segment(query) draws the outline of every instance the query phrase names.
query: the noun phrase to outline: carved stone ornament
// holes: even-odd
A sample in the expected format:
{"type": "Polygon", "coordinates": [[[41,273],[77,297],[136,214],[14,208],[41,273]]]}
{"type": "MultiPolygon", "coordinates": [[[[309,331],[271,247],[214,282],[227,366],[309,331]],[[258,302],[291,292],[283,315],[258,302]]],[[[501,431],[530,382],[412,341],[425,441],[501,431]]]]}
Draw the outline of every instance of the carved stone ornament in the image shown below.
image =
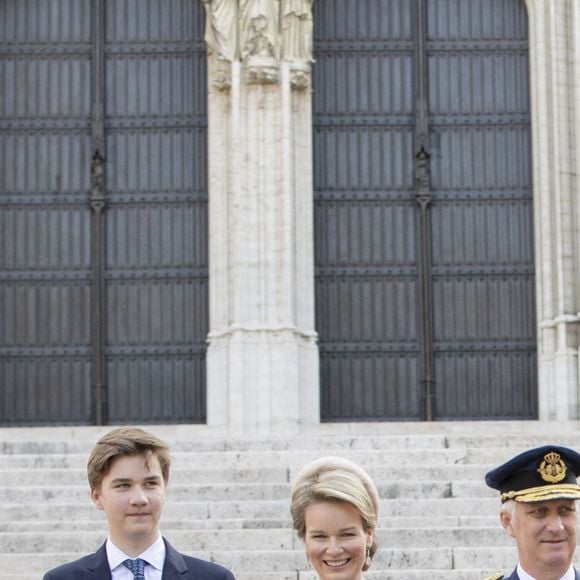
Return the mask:
{"type": "Polygon", "coordinates": [[[279,57],[280,29],[279,23],[280,11],[279,0],[240,0],[240,53],[242,61],[246,61],[250,57],[279,57]]]}
{"type": "Polygon", "coordinates": [[[308,63],[292,63],[290,70],[290,81],[292,89],[300,90],[304,90],[308,88],[311,84],[311,65],[308,63]]]}
{"type": "Polygon", "coordinates": [[[105,157],[101,149],[96,148],[93,154],[91,162],[91,200],[99,203],[104,202],[105,198],[105,157]]]}
{"type": "Polygon", "coordinates": [[[426,207],[432,200],[432,196],[430,188],[430,169],[429,165],[430,161],[430,156],[426,149],[422,146],[418,153],[416,155],[415,176],[416,199],[421,207],[426,207]]]}
{"type": "Polygon", "coordinates": [[[206,11],[206,27],[205,38],[210,56],[210,76],[212,84],[219,90],[228,90],[231,86],[231,62],[239,60],[244,64],[246,82],[252,84],[270,84],[279,82],[280,74],[280,59],[291,63],[291,87],[300,90],[310,87],[311,71],[310,65],[313,61],[313,33],[312,8],[313,0],[202,0],[206,11]]]}
{"type": "Polygon", "coordinates": [[[206,24],[205,39],[210,53],[213,53],[220,59],[232,62],[238,58],[238,0],[202,0],[206,11],[206,24]]]}
{"type": "Polygon", "coordinates": [[[245,76],[247,84],[274,84],[278,82],[280,77],[279,61],[273,58],[255,56],[248,59],[245,64],[245,76]]]}
{"type": "Polygon", "coordinates": [[[313,25],[312,8],[313,0],[282,0],[282,55],[284,60],[294,62],[313,62],[313,25]]]}
{"type": "Polygon", "coordinates": [[[231,68],[231,63],[214,55],[210,55],[209,62],[209,75],[212,85],[221,91],[226,91],[230,89],[232,84],[231,75],[232,77],[231,68]]]}

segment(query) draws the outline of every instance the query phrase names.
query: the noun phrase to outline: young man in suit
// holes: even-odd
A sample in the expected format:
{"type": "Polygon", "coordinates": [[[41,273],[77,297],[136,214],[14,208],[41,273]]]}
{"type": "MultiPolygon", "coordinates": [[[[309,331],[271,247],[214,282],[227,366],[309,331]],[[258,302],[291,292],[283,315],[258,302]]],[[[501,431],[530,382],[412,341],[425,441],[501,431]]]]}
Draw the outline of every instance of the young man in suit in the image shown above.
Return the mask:
{"type": "MultiPolygon", "coordinates": [[[[580,471],[580,454],[569,448],[550,445],[528,450],[487,473],[485,479],[487,485],[499,491],[501,495],[502,506],[500,516],[503,527],[516,541],[519,561],[509,580],[580,580],[580,572],[573,567],[573,559],[577,541],[577,523],[576,500],[580,499],[580,487],[576,481],[580,471]]],[[[500,573],[489,578],[496,580],[504,578],[500,573]]]]}
{"type": "Polygon", "coordinates": [[[108,522],[109,537],[97,552],[53,569],[45,574],[44,580],[233,580],[233,574],[228,570],[216,564],[180,554],[160,535],[159,522],[165,502],[166,488],[169,479],[170,457],[167,445],[152,434],[137,428],[124,427],[110,431],[98,441],[90,456],[87,469],[92,501],[97,508],[104,511],[108,522]]]}

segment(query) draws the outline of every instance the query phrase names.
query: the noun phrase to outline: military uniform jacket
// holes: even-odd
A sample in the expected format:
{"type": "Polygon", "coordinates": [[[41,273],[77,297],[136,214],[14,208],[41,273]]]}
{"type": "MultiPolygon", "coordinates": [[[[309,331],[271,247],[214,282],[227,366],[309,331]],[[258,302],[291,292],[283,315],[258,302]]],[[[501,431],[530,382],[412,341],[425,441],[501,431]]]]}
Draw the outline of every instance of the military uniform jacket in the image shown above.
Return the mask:
{"type": "MultiPolygon", "coordinates": [[[[166,557],[162,573],[163,580],[235,580],[233,574],[225,568],[216,564],[195,558],[180,554],[164,539],[166,550],[166,557]]],[[[74,561],[60,566],[46,573],[43,580],[112,580],[106,552],[106,544],[103,544],[97,552],[74,561]]]]}

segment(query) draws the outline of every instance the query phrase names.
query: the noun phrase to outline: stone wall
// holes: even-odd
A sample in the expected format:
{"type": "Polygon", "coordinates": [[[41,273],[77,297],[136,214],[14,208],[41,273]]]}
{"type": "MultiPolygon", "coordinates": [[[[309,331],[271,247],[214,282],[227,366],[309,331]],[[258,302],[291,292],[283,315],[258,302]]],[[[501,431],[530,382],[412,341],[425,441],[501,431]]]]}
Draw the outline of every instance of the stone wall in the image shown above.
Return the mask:
{"type": "MultiPolygon", "coordinates": [[[[299,430],[301,425],[319,422],[318,355],[314,322],[313,214],[311,76],[312,58],[312,0],[202,0],[206,6],[209,71],[210,326],[208,354],[208,423],[242,433],[265,433],[299,430]]],[[[578,191],[580,136],[580,0],[525,0],[529,13],[533,143],[540,420],[580,419],[579,384],[580,198],[578,191]]]]}

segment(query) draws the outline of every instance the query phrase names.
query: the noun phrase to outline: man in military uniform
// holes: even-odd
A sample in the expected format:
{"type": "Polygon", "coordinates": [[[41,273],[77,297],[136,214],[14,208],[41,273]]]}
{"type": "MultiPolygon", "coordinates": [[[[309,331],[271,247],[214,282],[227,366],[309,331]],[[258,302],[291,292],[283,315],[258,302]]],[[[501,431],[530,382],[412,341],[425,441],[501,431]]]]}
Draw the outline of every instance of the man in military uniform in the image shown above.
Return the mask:
{"type": "MultiPolygon", "coordinates": [[[[487,485],[500,492],[502,505],[500,517],[503,528],[516,540],[519,562],[508,580],[580,580],[580,572],[575,570],[572,563],[577,539],[577,523],[576,500],[580,499],[580,486],[577,481],[580,470],[580,454],[571,449],[559,446],[543,446],[522,453],[486,474],[485,479],[487,485]]],[[[498,580],[505,577],[500,574],[489,577],[498,580]]]]}

